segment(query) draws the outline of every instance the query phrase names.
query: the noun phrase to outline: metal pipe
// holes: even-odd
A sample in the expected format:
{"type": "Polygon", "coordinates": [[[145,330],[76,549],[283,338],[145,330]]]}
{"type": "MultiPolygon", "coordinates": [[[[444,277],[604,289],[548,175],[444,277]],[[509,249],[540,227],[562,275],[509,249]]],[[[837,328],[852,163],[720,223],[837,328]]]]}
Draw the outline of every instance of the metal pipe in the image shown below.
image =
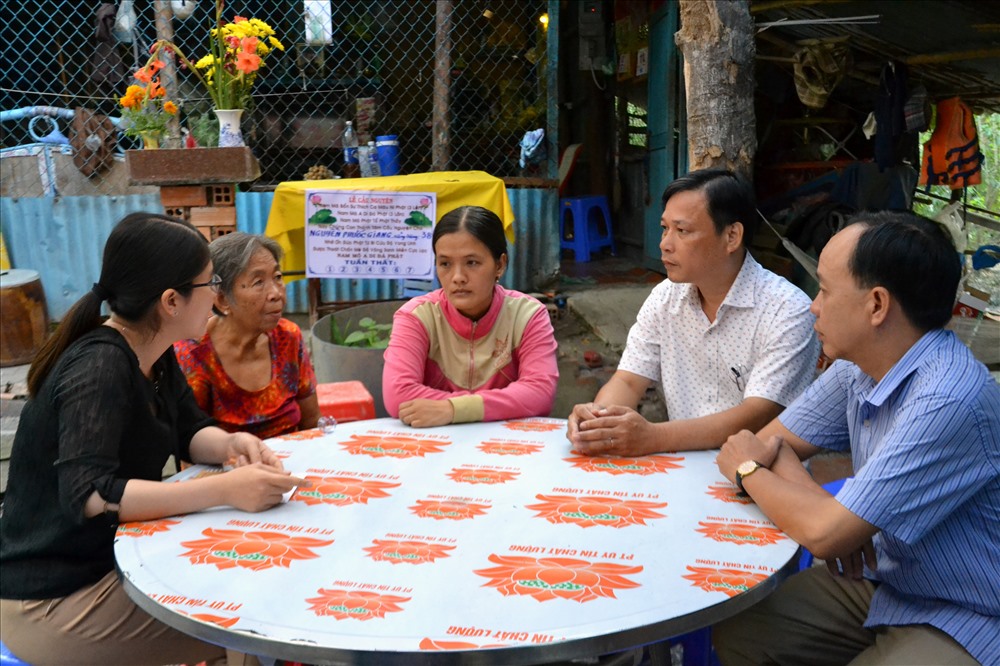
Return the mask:
{"type": "MultiPolygon", "coordinates": [[[[75,110],[49,106],[32,106],[4,111],[0,111],[0,122],[16,121],[37,116],[47,116],[67,120],[72,120],[75,115],[75,110]]],[[[110,117],[109,115],[108,120],[117,128],[121,122],[121,117],[110,117]]]]}

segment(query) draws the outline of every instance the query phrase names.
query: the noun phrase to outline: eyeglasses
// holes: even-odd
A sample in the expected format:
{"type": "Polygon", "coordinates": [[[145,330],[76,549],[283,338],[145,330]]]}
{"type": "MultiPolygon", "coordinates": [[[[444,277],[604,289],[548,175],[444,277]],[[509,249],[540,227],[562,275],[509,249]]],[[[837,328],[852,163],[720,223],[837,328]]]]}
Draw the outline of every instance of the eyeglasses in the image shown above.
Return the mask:
{"type": "Polygon", "coordinates": [[[209,287],[214,293],[218,293],[222,283],[222,278],[217,274],[213,274],[212,278],[208,282],[198,283],[190,283],[183,286],[187,288],[209,287]]]}
{"type": "Polygon", "coordinates": [[[740,392],[744,391],[746,384],[746,378],[748,371],[745,365],[739,364],[730,368],[731,378],[740,392]]]}

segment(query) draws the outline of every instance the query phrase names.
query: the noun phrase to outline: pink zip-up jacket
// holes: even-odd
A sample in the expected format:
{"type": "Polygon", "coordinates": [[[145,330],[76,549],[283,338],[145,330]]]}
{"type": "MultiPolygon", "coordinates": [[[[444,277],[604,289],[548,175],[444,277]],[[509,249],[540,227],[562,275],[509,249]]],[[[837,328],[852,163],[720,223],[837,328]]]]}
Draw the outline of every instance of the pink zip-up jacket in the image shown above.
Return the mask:
{"type": "Polygon", "coordinates": [[[528,295],[496,285],[490,310],[475,323],[458,312],[441,289],[410,300],[395,313],[389,345],[384,355],[383,396],[385,407],[391,416],[398,417],[400,404],[415,399],[449,399],[454,407],[455,423],[500,420],[548,415],[553,407],[558,378],[557,344],[546,307],[528,295]]]}

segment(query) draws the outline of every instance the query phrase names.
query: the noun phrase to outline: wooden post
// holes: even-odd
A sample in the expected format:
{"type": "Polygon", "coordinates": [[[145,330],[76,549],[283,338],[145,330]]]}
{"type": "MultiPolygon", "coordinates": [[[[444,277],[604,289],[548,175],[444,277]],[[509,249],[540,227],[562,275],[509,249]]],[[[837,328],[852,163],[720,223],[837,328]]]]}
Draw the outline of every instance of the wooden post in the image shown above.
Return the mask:
{"type": "Polygon", "coordinates": [[[727,167],[751,179],[754,156],[757,148],[753,94],[755,48],[753,23],[747,0],[679,0],[681,29],[675,34],[675,40],[683,55],[686,92],[689,157],[690,171],[713,167],[727,167]]]}
{"type": "MultiPolygon", "coordinates": [[[[158,40],[166,40],[172,42],[174,38],[172,22],[173,16],[172,9],[166,0],[154,0],[156,33],[158,40]]],[[[174,58],[164,56],[163,60],[165,64],[159,75],[161,83],[166,92],[168,99],[177,100],[178,96],[178,88],[176,68],[174,58]]],[[[173,140],[164,147],[171,148],[181,148],[179,118],[175,115],[169,118],[167,124],[167,138],[173,140]]]]}
{"type": "Polygon", "coordinates": [[[453,9],[453,0],[437,0],[436,7],[435,54],[434,69],[432,125],[432,156],[431,171],[441,171],[449,168],[450,158],[450,131],[449,120],[451,73],[451,16],[453,9]]]}

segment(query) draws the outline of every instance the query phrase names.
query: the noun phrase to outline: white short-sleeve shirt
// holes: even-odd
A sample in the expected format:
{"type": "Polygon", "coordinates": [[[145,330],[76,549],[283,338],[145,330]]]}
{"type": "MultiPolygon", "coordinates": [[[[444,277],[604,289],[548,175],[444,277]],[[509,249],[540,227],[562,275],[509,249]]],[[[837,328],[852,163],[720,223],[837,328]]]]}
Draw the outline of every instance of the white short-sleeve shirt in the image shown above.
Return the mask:
{"type": "Polygon", "coordinates": [[[697,289],[694,285],[666,280],[655,287],[643,305],[629,333],[626,346],[618,368],[661,383],[670,420],[681,420],[714,414],[735,407],[748,397],[761,397],[786,406],[814,380],[820,346],[813,330],[814,318],[809,311],[810,301],[804,293],[785,279],[763,268],[747,253],[742,267],[718,311],[714,322],[710,322],[702,309],[697,289]]]}

